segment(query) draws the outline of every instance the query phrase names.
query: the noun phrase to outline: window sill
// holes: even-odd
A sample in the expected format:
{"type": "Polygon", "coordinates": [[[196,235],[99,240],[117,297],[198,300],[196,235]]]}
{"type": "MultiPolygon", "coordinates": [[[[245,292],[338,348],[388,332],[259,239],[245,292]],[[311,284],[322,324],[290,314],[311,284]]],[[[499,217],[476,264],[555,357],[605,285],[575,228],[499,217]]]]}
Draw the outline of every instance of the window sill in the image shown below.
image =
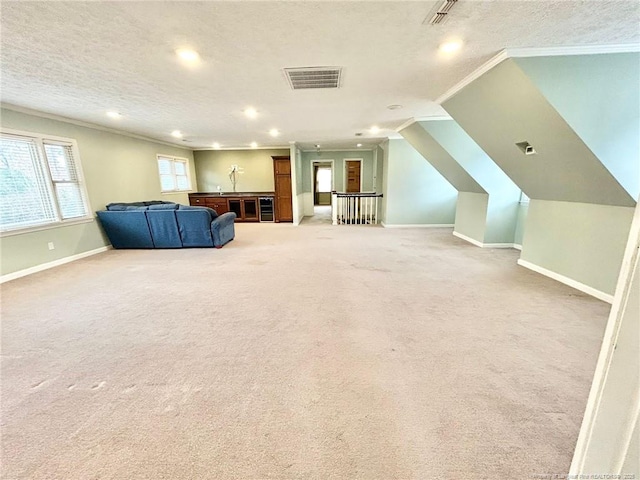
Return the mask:
{"type": "Polygon", "coordinates": [[[39,231],[54,229],[69,226],[77,225],[85,223],[89,223],[94,222],[95,218],[93,217],[83,217],[83,218],[46,224],[41,226],[33,227],[29,227],[21,229],[12,230],[0,232],[0,238],[5,237],[11,236],[31,233],[39,231]]]}
{"type": "Polygon", "coordinates": [[[193,189],[189,189],[191,190],[177,191],[171,191],[161,192],[161,195],[171,195],[184,194],[188,194],[193,192],[193,189]]]}

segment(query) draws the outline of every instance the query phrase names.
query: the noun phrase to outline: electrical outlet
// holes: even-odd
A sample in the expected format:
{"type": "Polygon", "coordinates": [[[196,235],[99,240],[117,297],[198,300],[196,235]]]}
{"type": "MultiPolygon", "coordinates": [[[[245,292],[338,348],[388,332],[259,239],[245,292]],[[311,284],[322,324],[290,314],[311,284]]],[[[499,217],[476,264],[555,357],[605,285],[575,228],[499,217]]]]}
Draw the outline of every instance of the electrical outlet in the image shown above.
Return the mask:
{"type": "Polygon", "coordinates": [[[48,245],[48,249],[50,250],[54,250],[55,248],[55,247],[53,242],[49,242],[48,245]]]}

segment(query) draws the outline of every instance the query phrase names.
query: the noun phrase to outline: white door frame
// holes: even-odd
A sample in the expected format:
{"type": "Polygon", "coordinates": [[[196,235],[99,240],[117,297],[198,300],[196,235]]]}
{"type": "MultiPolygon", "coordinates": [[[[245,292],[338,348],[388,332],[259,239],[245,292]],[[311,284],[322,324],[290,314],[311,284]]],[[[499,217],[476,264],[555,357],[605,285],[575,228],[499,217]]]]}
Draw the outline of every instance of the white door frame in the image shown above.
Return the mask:
{"type": "Polygon", "coordinates": [[[331,163],[331,187],[332,191],[335,190],[335,165],[333,159],[323,159],[319,160],[311,160],[310,171],[311,180],[311,184],[312,206],[315,207],[315,200],[314,196],[315,190],[315,183],[316,181],[314,173],[314,168],[315,164],[327,163],[331,163]]]}
{"type": "Polygon", "coordinates": [[[361,193],[363,190],[363,180],[364,174],[363,176],[364,171],[363,166],[363,158],[343,158],[343,192],[346,192],[347,178],[347,164],[346,166],[347,161],[356,161],[360,162],[360,184],[359,189],[361,193]]]}

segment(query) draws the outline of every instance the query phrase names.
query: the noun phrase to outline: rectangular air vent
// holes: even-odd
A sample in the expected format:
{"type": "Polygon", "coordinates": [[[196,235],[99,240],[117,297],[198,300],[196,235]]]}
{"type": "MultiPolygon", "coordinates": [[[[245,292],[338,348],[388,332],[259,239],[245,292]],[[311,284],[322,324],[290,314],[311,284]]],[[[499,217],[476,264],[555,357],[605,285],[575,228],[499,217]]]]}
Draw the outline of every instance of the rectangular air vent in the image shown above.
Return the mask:
{"type": "MultiPolygon", "coordinates": [[[[429,24],[433,25],[442,24],[447,18],[449,12],[454,5],[458,0],[445,0],[435,11],[427,17],[429,24]]],[[[426,20],[422,23],[427,23],[426,20]]]]}
{"type": "Polygon", "coordinates": [[[301,67],[297,68],[283,68],[290,86],[293,90],[302,89],[314,89],[339,88],[341,77],[341,67],[301,67]]]}

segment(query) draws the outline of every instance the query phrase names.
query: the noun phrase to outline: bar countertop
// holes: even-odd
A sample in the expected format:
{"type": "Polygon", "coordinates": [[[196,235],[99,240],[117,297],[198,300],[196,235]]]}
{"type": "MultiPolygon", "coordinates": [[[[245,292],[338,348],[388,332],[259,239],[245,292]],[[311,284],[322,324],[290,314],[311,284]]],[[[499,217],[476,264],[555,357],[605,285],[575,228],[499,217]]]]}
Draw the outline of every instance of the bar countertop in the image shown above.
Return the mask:
{"type": "Polygon", "coordinates": [[[268,196],[275,196],[275,192],[219,192],[195,192],[188,195],[191,196],[199,196],[222,197],[245,197],[268,196]]]}

